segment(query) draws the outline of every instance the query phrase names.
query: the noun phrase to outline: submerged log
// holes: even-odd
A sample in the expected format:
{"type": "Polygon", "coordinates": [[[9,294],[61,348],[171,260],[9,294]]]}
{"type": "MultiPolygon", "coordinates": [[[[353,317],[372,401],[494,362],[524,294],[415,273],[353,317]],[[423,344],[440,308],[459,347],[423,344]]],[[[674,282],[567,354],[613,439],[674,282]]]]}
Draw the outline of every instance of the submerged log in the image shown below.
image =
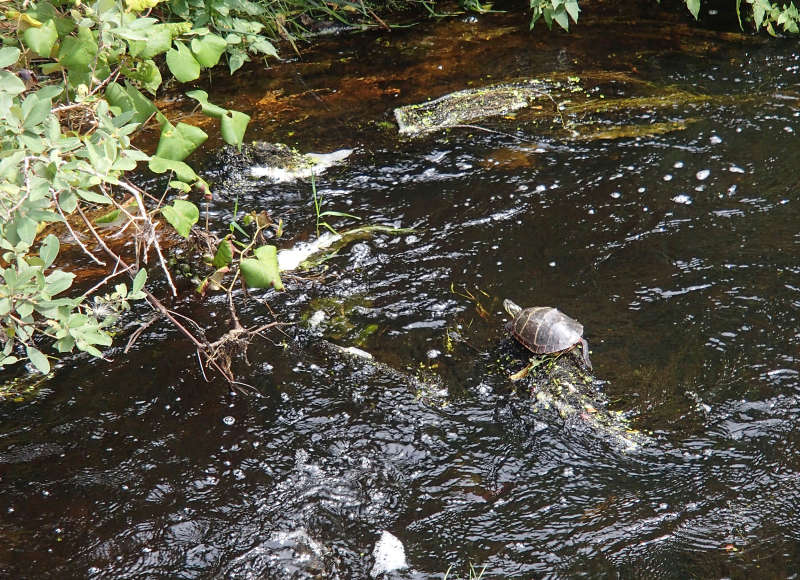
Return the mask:
{"type": "Polygon", "coordinates": [[[536,100],[547,97],[550,86],[543,81],[532,80],[513,83],[496,85],[454,92],[428,102],[400,107],[393,111],[401,134],[415,136],[429,132],[465,124],[487,117],[505,115],[528,106],[536,100]]]}

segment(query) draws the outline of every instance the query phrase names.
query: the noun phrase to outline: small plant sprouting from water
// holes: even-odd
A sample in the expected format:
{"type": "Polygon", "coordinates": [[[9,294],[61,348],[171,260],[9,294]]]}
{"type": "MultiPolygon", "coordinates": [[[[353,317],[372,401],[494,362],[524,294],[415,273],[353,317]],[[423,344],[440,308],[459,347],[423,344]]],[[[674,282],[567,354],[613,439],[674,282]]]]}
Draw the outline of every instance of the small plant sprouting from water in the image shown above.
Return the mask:
{"type": "Polygon", "coordinates": [[[234,235],[237,231],[247,239],[251,239],[247,232],[242,229],[238,222],[238,211],[239,199],[237,194],[234,204],[233,216],[229,224],[229,229],[231,234],[234,235]]]}
{"type": "MultiPolygon", "coordinates": [[[[469,574],[466,580],[482,580],[486,570],[486,565],[483,566],[479,572],[471,562],[469,565],[469,574]]],[[[450,574],[452,570],[453,566],[451,565],[446,572],[443,580],[450,580],[450,574]]]]}
{"type": "Polygon", "coordinates": [[[359,220],[362,218],[346,213],[329,210],[321,211],[323,203],[322,196],[317,193],[314,176],[312,173],[311,180],[312,193],[316,217],[316,222],[315,224],[317,237],[319,237],[321,227],[324,227],[335,235],[339,235],[338,231],[335,229],[326,221],[322,218],[329,217],[344,217],[359,220]]]}

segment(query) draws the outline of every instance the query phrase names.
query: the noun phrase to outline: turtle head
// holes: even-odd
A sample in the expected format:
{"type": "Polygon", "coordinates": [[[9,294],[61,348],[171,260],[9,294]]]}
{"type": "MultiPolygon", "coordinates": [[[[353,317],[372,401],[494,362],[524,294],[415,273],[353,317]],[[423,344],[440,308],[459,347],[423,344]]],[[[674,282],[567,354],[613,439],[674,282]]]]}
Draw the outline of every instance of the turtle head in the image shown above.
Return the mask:
{"type": "Polygon", "coordinates": [[[503,302],[503,306],[506,312],[513,318],[517,316],[522,309],[521,307],[509,299],[505,299],[503,302]]]}

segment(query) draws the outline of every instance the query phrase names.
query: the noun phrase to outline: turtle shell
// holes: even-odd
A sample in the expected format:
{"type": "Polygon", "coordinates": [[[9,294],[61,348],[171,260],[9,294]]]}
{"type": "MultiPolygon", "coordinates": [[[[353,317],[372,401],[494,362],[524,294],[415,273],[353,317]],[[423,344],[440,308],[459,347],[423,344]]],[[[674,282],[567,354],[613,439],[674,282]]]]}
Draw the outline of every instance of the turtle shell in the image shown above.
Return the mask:
{"type": "Polygon", "coordinates": [[[527,348],[536,354],[547,354],[559,352],[573,347],[582,340],[583,325],[553,307],[530,307],[521,310],[514,318],[511,323],[511,334],[527,348]]]}

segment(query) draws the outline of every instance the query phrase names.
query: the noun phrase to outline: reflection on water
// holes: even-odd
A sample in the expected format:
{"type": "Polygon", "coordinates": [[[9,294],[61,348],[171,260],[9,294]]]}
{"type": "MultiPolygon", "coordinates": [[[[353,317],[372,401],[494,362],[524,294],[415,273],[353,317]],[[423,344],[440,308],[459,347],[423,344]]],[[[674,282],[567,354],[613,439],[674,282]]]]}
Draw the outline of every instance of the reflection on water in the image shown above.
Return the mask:
{"type": "MultiPolygon", "coordinates": [[[[293,342],[287,349],[254,343],[242,378],[262,395],[236,393],[202,380],[189,347],[161,327],[130,356],[63,369],[35,401],[4,406],[0,459],[2,481],[0,571],[13,576],[367,578],[374,544],[385,529],[403,541],[411,568],[397,577],[442,577],[450,565],[464,577],[470,562],[486,567],[487,577],[606,575],[665,578],[790,575],[800,568],[800,439],[796,426],[800,417],[800,282],[795,133],[800,127],[795,89],[798,60],[782,43],[697,32],[710,54],[691,44],[692,30],[677,24],[672,37],[646,23],[624,35],[608,35],[608,23],[582,22],[573,35],[531,35],[507,15],[474,23],[457,21],[385,36],[333,41],[301,62],[260,73],[239,102],[281,104],[260,110],[263,137],[282,141],[294,130],[304,150],[357,148],[348,165],[331,171],[316,185],[329,208],[358,215],[366,222],[416,228],[414,234],[375,237],[347,248],[331,261],[325,282],[295,280],[285,295],[268,297],[284,319],[297,321],[315,298],[335,296],[348,304],[346,335],[375,324],[364,345],[380,360],[410,374],[386,372],[293,342]],[[505,118],[485,122],[503,133],[459,129],[408,142],[378,125],[394,108],[476,82],[563,72],[576,75],[605,67],[626,67],[631,83],[608,82],[602,89],[610,99],[652,90],[652,83],[716,97],[614,115],[613,122],[642,124],[693,120],[681,130],[602,140],[572,140],[553,122],[505,118]],[[556,306],[583,322],[604,394],[655,440],[635,453],[624,453],[593,433],[548,416],[530,416],[503,377],[486,373],[501,331],[503,297],[522,303],[556,306]],[[433,395],[419,396],[416,378],[439,375],[433,395]],[[457,330],[465,342],[447,349],[447,330],[457,330]],[[483,318],[466,291],[478,297],[490,316],[483,318]],[[614,58],[604,50],[614,36],[614,58]]],[[[307,233],[314,227],[309,184],[250,183],[238,204],[284,217],[290,234],[307,233]]],[[[269,316],[253,301],[242,312],[249,325],[269,316]]],[[[221,198],[213,213],[225,220],[233,201],[221,198]]]]}

